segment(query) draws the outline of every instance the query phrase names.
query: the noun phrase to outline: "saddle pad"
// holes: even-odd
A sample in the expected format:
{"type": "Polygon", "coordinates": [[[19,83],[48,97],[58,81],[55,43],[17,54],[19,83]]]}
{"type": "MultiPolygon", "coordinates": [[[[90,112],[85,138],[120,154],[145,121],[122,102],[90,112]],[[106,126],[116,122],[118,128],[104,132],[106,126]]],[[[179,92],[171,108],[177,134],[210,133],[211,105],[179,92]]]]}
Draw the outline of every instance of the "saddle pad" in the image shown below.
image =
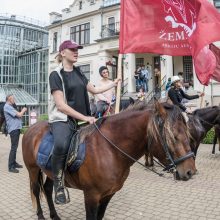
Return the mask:
{"type": "MultiPolygon", "coordinates": [[[[50,171],[52,170],[51,163],[51,157],[54,144],[54,139],[52,134],[49,130],[44,136],[39,147],[38,153],[37,156],[37,164],[43,169],[50,170],[50,171]]],[[[85,143],[83,143],[79,145],[77,155],[75,159],[67,168],[70,172],[76,172],[82,164],[85,158],[85,152],[86,148],[85,143]]]]}

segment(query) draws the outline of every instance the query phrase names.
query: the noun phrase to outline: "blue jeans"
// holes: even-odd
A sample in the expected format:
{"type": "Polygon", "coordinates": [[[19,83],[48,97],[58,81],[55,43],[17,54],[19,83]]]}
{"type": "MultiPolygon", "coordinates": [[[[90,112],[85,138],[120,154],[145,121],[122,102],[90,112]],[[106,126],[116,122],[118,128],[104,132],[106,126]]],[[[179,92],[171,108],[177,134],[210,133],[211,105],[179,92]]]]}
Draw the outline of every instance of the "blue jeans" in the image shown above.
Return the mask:
{"type": "Polygon", "coordinates": [[[17,129],[10,132],[11,145],[11,149],[9,155],[8,168],[10,169],[15,168],[16,160],[16,155],[19,141],[20,133],[20,129],[17,129]]]}
{"type": "Polygon", "coordinates": [[[144,92],[148,92],[148,79],[143,79],[145,80],[141,80],[141,88],[143,88],[144,92]]]}

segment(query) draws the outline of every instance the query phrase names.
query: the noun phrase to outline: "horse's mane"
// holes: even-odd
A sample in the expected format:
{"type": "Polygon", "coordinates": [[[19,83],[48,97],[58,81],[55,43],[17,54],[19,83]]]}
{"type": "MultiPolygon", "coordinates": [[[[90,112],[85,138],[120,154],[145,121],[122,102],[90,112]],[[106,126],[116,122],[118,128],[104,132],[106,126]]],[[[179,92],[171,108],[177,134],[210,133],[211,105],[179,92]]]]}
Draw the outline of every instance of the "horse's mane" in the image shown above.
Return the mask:
{"type": "Polygon", "coordinates": [[[169,146],[174,146],[175,142],[175,138],[173,132],[173,124],[177,121],[182,121],[185,128],[186,134],[189,139],[190,136],[186,121],[182,114],[181,110],[177,106],[168,104],[169,103],[162,103],[162,105],[165,111],[166,112],[162,114],[155,108],[153,115],[154,116],[150,118],[150,121],[148,125],[148,137],[157,141],[159,135],[162,139],[164,138],[169,146]]]}

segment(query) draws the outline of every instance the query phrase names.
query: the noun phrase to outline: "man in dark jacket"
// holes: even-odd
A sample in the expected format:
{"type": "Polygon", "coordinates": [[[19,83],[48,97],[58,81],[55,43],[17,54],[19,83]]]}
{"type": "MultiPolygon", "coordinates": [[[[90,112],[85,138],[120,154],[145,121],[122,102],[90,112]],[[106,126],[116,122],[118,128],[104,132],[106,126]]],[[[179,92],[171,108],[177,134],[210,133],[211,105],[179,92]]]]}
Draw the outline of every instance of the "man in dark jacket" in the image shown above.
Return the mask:
{"type": "Polygon", "coordinates": [[[187,113],[191,113],[191,110],[186,108],[183,104],[182,102],[183,98],[190,100],[199,98],[200,97],[204,96],[204,93],[202,93],[199,95],[194,95],[190,96],[185,93],[181,88],[182,86],[180,78],[177,76],[173,76],[171,80],[171,87],[168,92],[168,96],[173,103],[173,104],[178,106],[182,111],[187,113]]]}

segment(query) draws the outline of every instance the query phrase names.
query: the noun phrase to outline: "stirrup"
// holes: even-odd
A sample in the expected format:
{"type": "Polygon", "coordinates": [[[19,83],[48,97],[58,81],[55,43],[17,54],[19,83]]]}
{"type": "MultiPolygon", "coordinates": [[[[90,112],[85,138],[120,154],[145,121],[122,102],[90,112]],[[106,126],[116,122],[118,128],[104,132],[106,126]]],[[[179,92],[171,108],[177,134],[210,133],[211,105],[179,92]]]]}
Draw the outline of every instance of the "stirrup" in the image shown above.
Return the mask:
{"type": "Polygon", "coordinates": [[[70,202],[69,192],[67,188],[64,186],[58,186],[56,190],[55,191],[55,203],[60,205],[61,204],[66,204],[70,202]],[[65,201],[63,202],[58,199],[59,196],[63,196],[65,197],[65,201]]]}

